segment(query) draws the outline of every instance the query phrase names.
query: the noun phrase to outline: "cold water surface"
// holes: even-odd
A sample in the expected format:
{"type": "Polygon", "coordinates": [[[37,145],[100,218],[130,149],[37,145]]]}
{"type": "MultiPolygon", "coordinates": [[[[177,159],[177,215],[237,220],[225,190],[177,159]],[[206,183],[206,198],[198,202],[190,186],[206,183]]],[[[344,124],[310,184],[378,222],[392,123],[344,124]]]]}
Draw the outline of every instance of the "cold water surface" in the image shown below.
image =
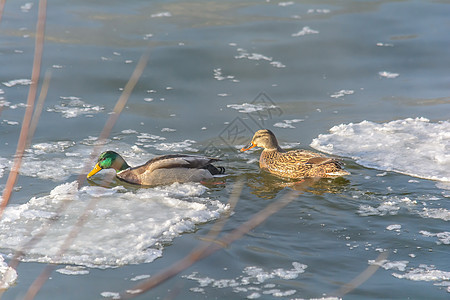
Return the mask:
{"type": "MultiPolygon", "coordinates": [[[[120,295],[137,293],[136,286],[174,263],[201,244],[218,217],[230,211],[228,200],[237,180],[245,181],[241,196],[221,235],[230,233],[261,210],[295,190],[299,192],[292,202],[233,244],[194,265],[137,299],[301,299],[342,297],[346,285],[365,270],[379,268],[364,283],[344,295],[343,299],[447,299],[450,292],[449,233],[450,162],[449,31],[450,5],[444,1],[205,1],[66,2],[48,4],[42,75],[51,71],[50,87],[33,141],[25,156],[13,196],[0,222],[0,273],[4,281],[3,299],[20,299],[48,262],[57,266],[35,299],[118,299],[120,295]],[[208,184],[192,183],[142,189],[116,180],[111,170],[105,170],[79,185],[76,180],[95,164],[89,159],[101,131],[143,52],[150,52],[150,61],[106,142],[99,147],[120,152],[133,167],[157,155],[171,153],[203,154],[220,157],[228,175],[208,184]],[[333,180],[308,180],[300,183],[272,176],[259,170],[258,159],[261,150],[238,151],[260,127],[274,131],[284,149],[312,149],[340,157],[351,175],[333,180]],[[38,243],[30,248],[15,271],[6,267],[13,254],[51,222],[52,226],[38,243]],[[88,217],[66,252],[59,251],[81,215],[88,217]]],[[[11,167],[25,109],[33,58],[37,2],[7,0],[0,26],[0,189],[4,188],[11,167]]]]}

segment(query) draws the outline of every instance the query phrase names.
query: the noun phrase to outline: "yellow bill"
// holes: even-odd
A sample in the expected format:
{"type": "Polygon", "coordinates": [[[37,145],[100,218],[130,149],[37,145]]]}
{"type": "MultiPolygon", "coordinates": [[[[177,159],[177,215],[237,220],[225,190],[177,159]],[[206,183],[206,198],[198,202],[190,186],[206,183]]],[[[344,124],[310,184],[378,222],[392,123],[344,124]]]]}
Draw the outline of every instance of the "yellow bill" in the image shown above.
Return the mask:
{"type": "Polygon", "coordinates": [[[103,169],[99,166],[98,162],[94,167],[92,171],[88,173],[90,174],[87,175],[87,178],[89,178],[96,174],[97,173],[101,170],[103,169]]]}

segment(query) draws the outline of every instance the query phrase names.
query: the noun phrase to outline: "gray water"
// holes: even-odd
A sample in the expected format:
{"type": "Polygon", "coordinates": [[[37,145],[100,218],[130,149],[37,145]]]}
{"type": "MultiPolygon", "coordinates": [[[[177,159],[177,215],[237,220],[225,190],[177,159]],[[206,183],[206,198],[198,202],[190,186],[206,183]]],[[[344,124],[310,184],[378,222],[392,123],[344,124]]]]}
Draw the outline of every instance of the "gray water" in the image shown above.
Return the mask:
{"type": "MultiPolygon", "coordinates": [[[[293,189],[291,182],[260,172],[257,162],[259,151],[242,154],[237,150],[260,128],[271,128],[285,148],[309,148],[313,140],[340,124],[358,124],[365,120],[378,124],[407,119],[426,118],[430,124],[449,125],[450,5],[445,1],[152,1],[50,2],[48,8],[42,72],[51,71],[50,87],[39,123],[9,206],[27,211],[29,216],[1,226],[12,234],[2,233],[0,252],[7,263],[15,249],[5,239],[27,241],[20,234],[49,219],[41,211],[30,217],[40,207],[31,200],[47,201],[51,191],[76,180],[116,102],[142,54],[149,50],[150,60],[103,148],[119,149],[134,166],[156,155],[171,153],[206,154],[221,157],[229,175],[204,190],[197,185],[173,186],[167,190],[145,191],[129,186],[103,197],[113,204],[120,195],[130,219],[121,219],[117,226],[133,226],[133,216],[142,214],[142,200],[132,198],[144,193],[150,202],[153,198],[168,199],[172,188],[175,199],[226,204],[236,181],[242,177],[245,183],[239,202],[223,230],[223,234],[229,233],[269,204],[279,200],[293,189]]],[[[366,151],[388,157],[421,144],[421,139],[402,140],[395,134],[408,128],[395,127],[384,135],[373,131],[381,146],[387,140],[400,139],[402,147],[387,150],[377,145],[361,150],[359,159],[344,150],[340,154],[350,175],[345,178],[304,183],[295,199],[261,225],[228,247],[195,264],[137,299],[304,299],[340,296],[337,291],[367,269],[381,253],[387,254],[379,269],[362,284],[344,295],[343,299],[447,299],[450,291],[448,182],[417,177],[401,170],[404,165],[420,165],[415,157],[405,157],[384,168],[371,161],[364,162],[366,151]]],[[[75,270],[72,275],[54,271],[35,299],[111,299],[176,262],[200,244],[217,219],[218,208],[209,209],[210,215],[178,216],[183,222],[192,219],[194,224],[157,243],[161,255],[148,260],[139,259],[142,249],[126,248],[130,237],[143,235],[150,228],[138,227],[126,233],[109,232],[101,216],[95,220],[108,239],[117,238],[117,253],[130,253],[131,259],[116,264],[100,242],[86,253],[87,264],[70,255],[64,262],[54,261],[58,270],[75,270]],[[98,254],[107,262],[96,266],[90,258],[98,254]]],[[[0,27],[0,189],[4,188],[19,136],[29,85],[12,81],[31,78],[38,3],[7,0],[0,27]]],[[[3,293],[3,299],[21,299],[47,262],[45,246],[17,266],[17,280],[3,293]]],[[[443,161],[429,160],[433,171],[449,164],[450,139],[444,132],[423,130],[423,136],[437,136],[444,146],[439,154],[443,161]]],[[[103,172],[84,184],[87,192],[78,201],[91,200],[97,184],[111,189],[124,184],[119,181],[103,182],[111,173],[103,172]]],[[[122,207],[100,202],[95,212],[98,217],[105,208],[119,215],[122,207]]],[[[73,208],[64,214],[73,221],[83,210],[73,208]]],[[[335,148],[355,146],[335,141],[335,148]]],[[[48,247],[55,247],[58,236],[53,236],[48,247]]],[[[48,201],[45,209],[50,212],[56,204],[48,201]]],[[[88,231],[80,240],[90,242],[88,231]]],[[[173,213],[168,207],[161,216],[173,213]]],[[[437,177],[448,179],[448,172],[437,177]]]]}

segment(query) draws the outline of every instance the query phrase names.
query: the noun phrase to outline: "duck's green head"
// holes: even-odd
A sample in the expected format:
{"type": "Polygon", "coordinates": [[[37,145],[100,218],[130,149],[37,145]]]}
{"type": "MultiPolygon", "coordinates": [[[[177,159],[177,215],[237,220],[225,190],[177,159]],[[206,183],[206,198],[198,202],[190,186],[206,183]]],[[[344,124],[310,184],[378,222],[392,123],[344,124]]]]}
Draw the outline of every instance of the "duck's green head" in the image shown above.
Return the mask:
{"type": "Polygon", "coordinates": [[[87,176],[87,178],[89,178],[98,172],[103,169],[113,168],[114,169],[118,172],[126,169],[130,167],[129,166],[121,156],[117,153],[113,151],[106,151],[101,154],[96,164],[93,169],[87,176]]]}

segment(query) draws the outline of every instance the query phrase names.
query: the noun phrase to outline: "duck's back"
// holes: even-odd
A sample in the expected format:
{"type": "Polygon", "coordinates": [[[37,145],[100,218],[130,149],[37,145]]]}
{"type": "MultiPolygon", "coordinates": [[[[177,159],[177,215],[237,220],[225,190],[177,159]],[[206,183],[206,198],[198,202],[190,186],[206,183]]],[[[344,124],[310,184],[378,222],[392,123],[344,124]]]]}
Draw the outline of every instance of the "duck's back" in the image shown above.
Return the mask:
{"type": "Polygon", "coordinates": [[[200,156],[179,155],[176,154],[172,155],[167,155],[156,157],[141,166],[122,171],[117,174],[118,178],[127,182],[136,184],[152,186],[153,185],[164,185],[176,182],[182,183],[189,182],[199,182],[213,178],[211,171],[212,168],[217,169],[210,163],[218,160],[200,156]]]}

